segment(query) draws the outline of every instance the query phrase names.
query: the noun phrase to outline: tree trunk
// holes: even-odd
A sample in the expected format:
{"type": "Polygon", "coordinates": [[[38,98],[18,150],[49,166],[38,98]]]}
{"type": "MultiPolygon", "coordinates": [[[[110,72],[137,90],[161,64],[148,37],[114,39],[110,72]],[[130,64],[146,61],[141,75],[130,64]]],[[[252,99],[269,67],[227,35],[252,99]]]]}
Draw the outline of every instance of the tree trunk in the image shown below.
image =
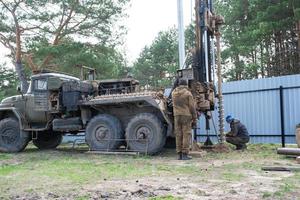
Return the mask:
{"type": "Polygon", "coordinates": [[[258,53],[256,48],[254,52],[255,54],[255,72],[256,78],[259,78],[259,72],[258,61],[256,60],[258,60],[257,56],[258,58],[257,53],[258,53]]]}
{"type": "Polygon", "coordinates": [[[275,57],[274,61],[275,60],[273,68],[274,68],[274,74],[275,76],[279,76],[282,75],[283,69],[282,70],[283,65],[282,67],[281,62],[280,45],[280,34],[281,33],[277,32],[275,34],[275,57]]]}
{"type": "Polygon", "coordinates": [[[16,49],[15,66],[16,72],[18,76],[19,80],[21,84],[21,89],[22,93],[26,93],[28,89],[28,83],[26,77],[26,73],[25,75],[23,64],[22,66],[21,53],[21,31],[18,23],[16,23],[16,49]]]}
{"type": "Polygon", "coordinates": [[[298,37],[297,53],[296,62],[296,67],[295,65],[296,69],[298,67],[300,67],[300,63],[299,65],[300,61],[300,20],[298,20],[298,22],[296,26],[296,29],[298,37]]]}
{"type": "Polygon", "coordinates": [[[267,61],[266,69],[267,67],[266,71],[267,71],[266,75],[267,77],[271,77],[272,73],[271,72],[271,54],[269,50],[270,48],[270,44],[269,46],[270,42],[270,39],[268,38],[265,43],[266,55],[266,63],[267,61]]]}
{"type": "Polygon", "coordinates": [[[24,68],[21,62],[16,62],[15,67],[16,72],[18,76],[19,80],[21,84],[21,89],[22,93],[26,93],[28,89],[29,85],[27,81],[26,76],[24,72],[24,68]]]}
{"type": "Polygon", "coordinates": [[[237,80],[241,80],[242,75],[241,74],[241,69],[239,56],[236,52],[235,57],[235,62],[234,60],[235,69],[235,79],[237,80]]]}
{"type": "Polygon", "coordinates": [[[260,62],[261,60],[260,65],[261,65],[260,68],[262,78],[266,77],[265,76],[265,72],[264,59],[263,45],[261,43],[260,45],[260,55],[261,53],[260,58],[260,62]]]}

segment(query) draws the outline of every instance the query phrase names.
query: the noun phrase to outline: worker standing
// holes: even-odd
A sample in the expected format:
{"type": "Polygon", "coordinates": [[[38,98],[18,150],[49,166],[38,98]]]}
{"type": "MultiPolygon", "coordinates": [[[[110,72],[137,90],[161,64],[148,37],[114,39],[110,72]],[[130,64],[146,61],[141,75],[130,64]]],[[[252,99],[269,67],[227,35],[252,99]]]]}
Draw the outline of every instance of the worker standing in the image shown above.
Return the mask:
{"type": "Polygon", "coordinates": [[[249,134],[245,125],[240,122],[239,120],[235,119],[230,115],[229,114],[226,118],[227,123],[231,124],[230,125],[231,130],[230,132],[226,134],[226,140],[227,142],[236,146],[236,150],[243,150],[247,148],[246,142],[247,144],[249,141],[249,134]]]}
{"type": "Polygon", "coordinates": [[[178,160],[189,160],[192,158],[188,156],[189,151],[189,147],[191,136],[191,132],[192,126],[194,126],[196,122],[196,111],[193,97],[187,86],[187,81],[183,79],[180,79],[178,84],[180,85],[172,92],[173,107],[174,117],[174,127],[176,138],[176,150],[178,154],[178,160]]]}

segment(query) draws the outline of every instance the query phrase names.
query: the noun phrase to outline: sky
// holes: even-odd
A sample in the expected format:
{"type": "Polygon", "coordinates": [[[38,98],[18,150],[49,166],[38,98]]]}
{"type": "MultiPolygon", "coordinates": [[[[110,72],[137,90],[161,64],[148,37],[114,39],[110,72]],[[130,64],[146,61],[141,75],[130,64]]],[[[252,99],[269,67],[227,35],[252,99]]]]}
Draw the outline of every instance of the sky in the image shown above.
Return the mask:
{"type": "MultiPolygon", "coordinates": [[[[132,4],[128,12],[129,17],[126,24],[128,29],[128,33],[125,40],[125,48],[127,56],[129,63],[132,63],[139,55],[141,51],[145,45],[150,45],[160,31],[166,30],[171,27],[177,27],[178,18],[177,15],[177,0],[131,0],[132,4]]],[[[191,22],[191,10],[194,6],[191,7],[191,2],[195,2],[192,0],[183,0],[184,11],[184,24],[187,25],[191,22]]]]}
{"type": "MultiPolygon", "coordinates": [[[[166,30],[172,27],[177,27],[177,0],[131,0],[131,5],[128,10],[129,17],[124,22],[128,29],[128,33],[125,37],[125,41],[124,48],[129,64],[133,63],[139,55],[141,51],[146,45],[150,45],[160,31],[166,30]]],[[[194,0],[183,0],[184,16],[184,24],[187,25],[191,22],[191,11],[194,7],[194,0]]],[[[7,67],[13,67],[9,60],[4,56],[10,52],[2,46],[0,46],[0,63],[7,62],[7,67]]]]}

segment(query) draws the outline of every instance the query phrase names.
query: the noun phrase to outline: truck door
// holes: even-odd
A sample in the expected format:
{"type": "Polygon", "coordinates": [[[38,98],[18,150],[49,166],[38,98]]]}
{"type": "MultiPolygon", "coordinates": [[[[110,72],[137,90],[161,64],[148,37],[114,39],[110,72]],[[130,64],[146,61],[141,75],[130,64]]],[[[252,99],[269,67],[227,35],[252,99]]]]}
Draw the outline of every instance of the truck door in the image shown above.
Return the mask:
{"type": "Polygon", "coordinates": [[[46,124],[47,120],[48,102],[48,89],[47,78],[43,77],[44,78],[34,79],[32,81],[31,87],[31,91],[28,95],[27,93],[26,110],[26,118],[27,116],[29,122],[36,123],[42,126],[46,124]]]}

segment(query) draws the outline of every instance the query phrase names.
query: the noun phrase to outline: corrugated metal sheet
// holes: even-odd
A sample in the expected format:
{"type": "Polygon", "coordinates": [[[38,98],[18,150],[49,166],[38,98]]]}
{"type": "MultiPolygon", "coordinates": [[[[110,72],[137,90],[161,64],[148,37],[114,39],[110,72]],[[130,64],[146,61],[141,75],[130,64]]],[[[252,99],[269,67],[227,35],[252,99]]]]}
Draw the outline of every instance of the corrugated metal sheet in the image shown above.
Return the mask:
{"type": "MultiPolygon", "coordinates": [[[[257,143],[281,143],[281,126],[280,103],[280,94],[279,90],[264,91],[268,89],[278,88],[282,86],[285,88],[283,92],[284,97],[283,101],[284,109],[285,133],[287,135],[295,135],[295,126],[300,123],[300,88],[288,88],[291,87],[300,87],[300,75],[293,75],[291,76],[286,76],[253,80],[229,82],[223,84],[225,116],[229,114],[241,120],[247,127],[251,135],[264,135],[264,137],[252,137],[250,142],[257,143]],[[278,135],[278,137],[271,136],[269,135],[278,135]]],[[[205,125],[203,117],[200,122],[201,131],[197,133],[205,134],[205,125]]],[[[286,143],[295,143],[295,137],[286,136],[286,143]]],[[[217,110],[215,110],[213,114],[218,129],[218,119],[217,110]]],[[[226,123],[226,131],[229,131],[229,127],[226,123]]]]}

